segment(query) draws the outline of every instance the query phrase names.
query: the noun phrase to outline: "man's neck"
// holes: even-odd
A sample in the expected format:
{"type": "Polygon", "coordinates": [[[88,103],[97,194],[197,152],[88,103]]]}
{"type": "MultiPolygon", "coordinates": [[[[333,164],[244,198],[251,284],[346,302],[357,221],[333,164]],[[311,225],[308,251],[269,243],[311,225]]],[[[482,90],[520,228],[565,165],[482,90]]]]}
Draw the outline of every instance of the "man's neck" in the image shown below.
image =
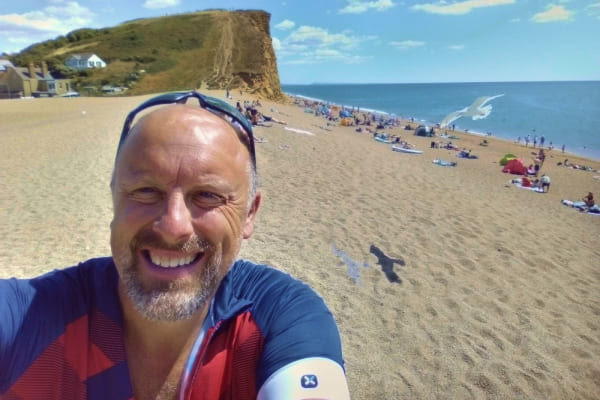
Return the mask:
{"type": "Polygon", "coordinates": [[[135,399],[175,398],[183,368],[195,339],[200,332],[208,307],[204,308],[188,319],[177,321],[154,321],[144,318],[135,308],[128,298],[120,297],[123,308],[125,335],[125,347],[135,399]]]}

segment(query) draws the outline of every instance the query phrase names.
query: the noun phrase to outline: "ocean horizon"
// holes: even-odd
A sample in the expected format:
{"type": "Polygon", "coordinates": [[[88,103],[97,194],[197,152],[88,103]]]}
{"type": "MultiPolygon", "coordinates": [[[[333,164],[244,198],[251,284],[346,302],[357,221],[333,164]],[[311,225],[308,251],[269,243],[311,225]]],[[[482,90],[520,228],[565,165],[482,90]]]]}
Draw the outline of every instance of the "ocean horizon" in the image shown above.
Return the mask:
{"type": "Polygon", "coordinates": [[[445,123],[474,134],[486,134],[512,141],[519,139],[522,144],[529,134],[530,144],[537,136],[537,144],[544,135],[544,147],[551,145],[559,151],[564,144],[565,151],[600,161],[600,81],[536,81],[532,82],[490,82],[434,83],[353,84],[325,83],[301,85],[282,84],[282,90],[287,94],[371,112],[380,112],[404,118],[411,118],[420,123],[433,126],[445,123]]]}

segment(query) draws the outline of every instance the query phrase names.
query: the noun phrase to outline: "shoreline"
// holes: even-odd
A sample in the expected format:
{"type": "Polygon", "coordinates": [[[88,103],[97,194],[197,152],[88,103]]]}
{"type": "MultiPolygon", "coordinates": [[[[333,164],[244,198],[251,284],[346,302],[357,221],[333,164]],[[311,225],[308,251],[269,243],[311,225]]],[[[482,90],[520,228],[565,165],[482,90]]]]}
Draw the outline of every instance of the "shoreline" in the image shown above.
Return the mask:
{"type": "MultiPolygon", "coordinates": [[[[448,128],[438,128],[436,124],[423,119],[400,117],[392,113],[384,111],[365,108],[354,106],[345,105],[320,99],[313,98],[309,96],[285,93],[283,94],[289,98],[292,103],[294,98],[309,101],[328,106],[332,106],[347,110],[359,110],[358,113],[363,113],[388,116],[388,117],[400,120],[404,124],[412,124],[423,125],[435,128],[437,132],[444,131],[452,134],[457,133],[463,135],[468,135],[475,138],[499,140],[509,145],[513,145],[523,149],[530,149],[537,152],[541,147],[526,146],[507,137],[496,136],[492,134],[461,129],[452,130],[448,128]]],[[[600,158],[597,159],[568,151],[563,152],[554,145],[551,149],[548,145],[542,148],[548,152],[552,151],[554,155],[559,152],[567,158],[575,158],[581,161],[587,161],[587,163],[595,163],[600,162],[600,158]]],[[[439,139],[439,135],[435,138],[439,139]]]]}
{"type": "MultiPolygon", "coordinates": [[[[589,150],[583,149],[579,151],[573,151],[571,148],[573,144],[566,143],[567,152],[571,155],[596,161],[600,161],[600,148],[589,150]]],[[[346,105],[342,102],[336,101],[330,101],[303,95],[284,92],[284,94],[293,97],[298,97],[327,104],[333,104],[351,109],[358,109],[363,110],[362,105],[346,105]]],[[[510,141],[515,141],[515,138],[521,137],[524,142],[525,135],[517,133],[513,134],[507,131],[495,130],[491,136],[510,141]]],[[[457,125],[457,130],[467,133],[484,136],[488,135],[490,129],[474,130],[466,127],[462,127],[457,125]]],[[[417,117],[413,115],[413,119],[417,122],[424,125],[435,127],[441,122],[434,122],[424,118],[417,117]]],[[[388,115],[401,117],[403,119],[408,119],[412,116],[407,116],[380,110],[364,108],[365,110],[388,115]]],[[[528,82],[468,82],[473,84],[516,83],[530,83],[528,82]]],[[[551,141],[547,139],[544,149],[548,149],[548,142],[554,142],[559,143],[560,141],[553,140],[551,141]]],[[[490,96],[485,96],[491,99],[505,95],[505,92],[500,95],[490,96]]],[[[557,145],[553,145],[554,149],[560,149],[563,142],[557,145]]],[[[288,85],[291,86],[312,86],[310,85],[288,85]]],[[[426,84],[414,84],[417,85],[428,85],[426,84]]],[[[331,84],[334,86],[342,84],[331,84]]],[[[455,83],[458,84],[468,84],[466,83],[455,83]]],[[[572,81],[577,83],[581,81],[572,81]]],[[[540,82],[531,82],[535,84],[540,82]]],[[[471,117],[462,117],[466,119],[471,117]]],[[[407,85],[405,84],[396,84],[399,85],[407,85]]],[[[351,86],[354,84],[346,84],[351,86]]],[[[600,82],[600,81],[591,81],[594,82],[600,82]]],[[[320,85],[327,85],[325,84],[317,84],[320,85]]],[[[551,81],[549,83],[555,83],[551,81]]]]}

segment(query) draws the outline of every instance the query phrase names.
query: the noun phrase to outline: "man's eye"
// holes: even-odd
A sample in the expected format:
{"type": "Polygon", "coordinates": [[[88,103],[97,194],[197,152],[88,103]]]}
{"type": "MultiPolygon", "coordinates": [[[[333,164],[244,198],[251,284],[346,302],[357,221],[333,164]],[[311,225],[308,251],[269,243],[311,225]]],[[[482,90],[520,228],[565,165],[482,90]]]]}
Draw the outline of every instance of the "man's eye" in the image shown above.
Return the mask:
{"type": "Polygon", "coordinates": [[[210,192],[202,191],[195,194],[194,197],[194,201],[201,207],[215,207],[225,203],[225,199],[223,196],[210,192]]]}
{"type": "Polygon", "coordinates": [[[150,187],[143,187],[134,190],[130,192],[130,196],[133,200],[145,202],[143,201],[151,201],[156,200],[160,196],[160,192],[154,188],[150,187]]]}

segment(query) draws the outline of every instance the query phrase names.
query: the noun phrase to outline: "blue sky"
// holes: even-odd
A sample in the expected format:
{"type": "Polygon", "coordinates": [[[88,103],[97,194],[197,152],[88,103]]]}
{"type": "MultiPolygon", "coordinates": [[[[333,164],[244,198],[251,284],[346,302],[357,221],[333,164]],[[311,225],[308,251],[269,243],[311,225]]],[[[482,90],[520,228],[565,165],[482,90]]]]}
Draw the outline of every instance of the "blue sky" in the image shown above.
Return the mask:
{"type": "Polygon", "coordinates": [[[349,0],[295,0],[277,1],[255,0],[234,1],[168,0],[3,0],[0,6],[0,52],[16,52],[32,44],[84,27],[95,28],[110,27],[131,19],[154,17],[213,8],[232,9],[260,9],[271,13],[271,34],[278,61],[280,79],[283,84],[322,82],[363,83],[459,82],[555,80],[600,80],[600,0],[469,0],[463,1],[441,0],[377,0],[371,1],[349,0]]]}

